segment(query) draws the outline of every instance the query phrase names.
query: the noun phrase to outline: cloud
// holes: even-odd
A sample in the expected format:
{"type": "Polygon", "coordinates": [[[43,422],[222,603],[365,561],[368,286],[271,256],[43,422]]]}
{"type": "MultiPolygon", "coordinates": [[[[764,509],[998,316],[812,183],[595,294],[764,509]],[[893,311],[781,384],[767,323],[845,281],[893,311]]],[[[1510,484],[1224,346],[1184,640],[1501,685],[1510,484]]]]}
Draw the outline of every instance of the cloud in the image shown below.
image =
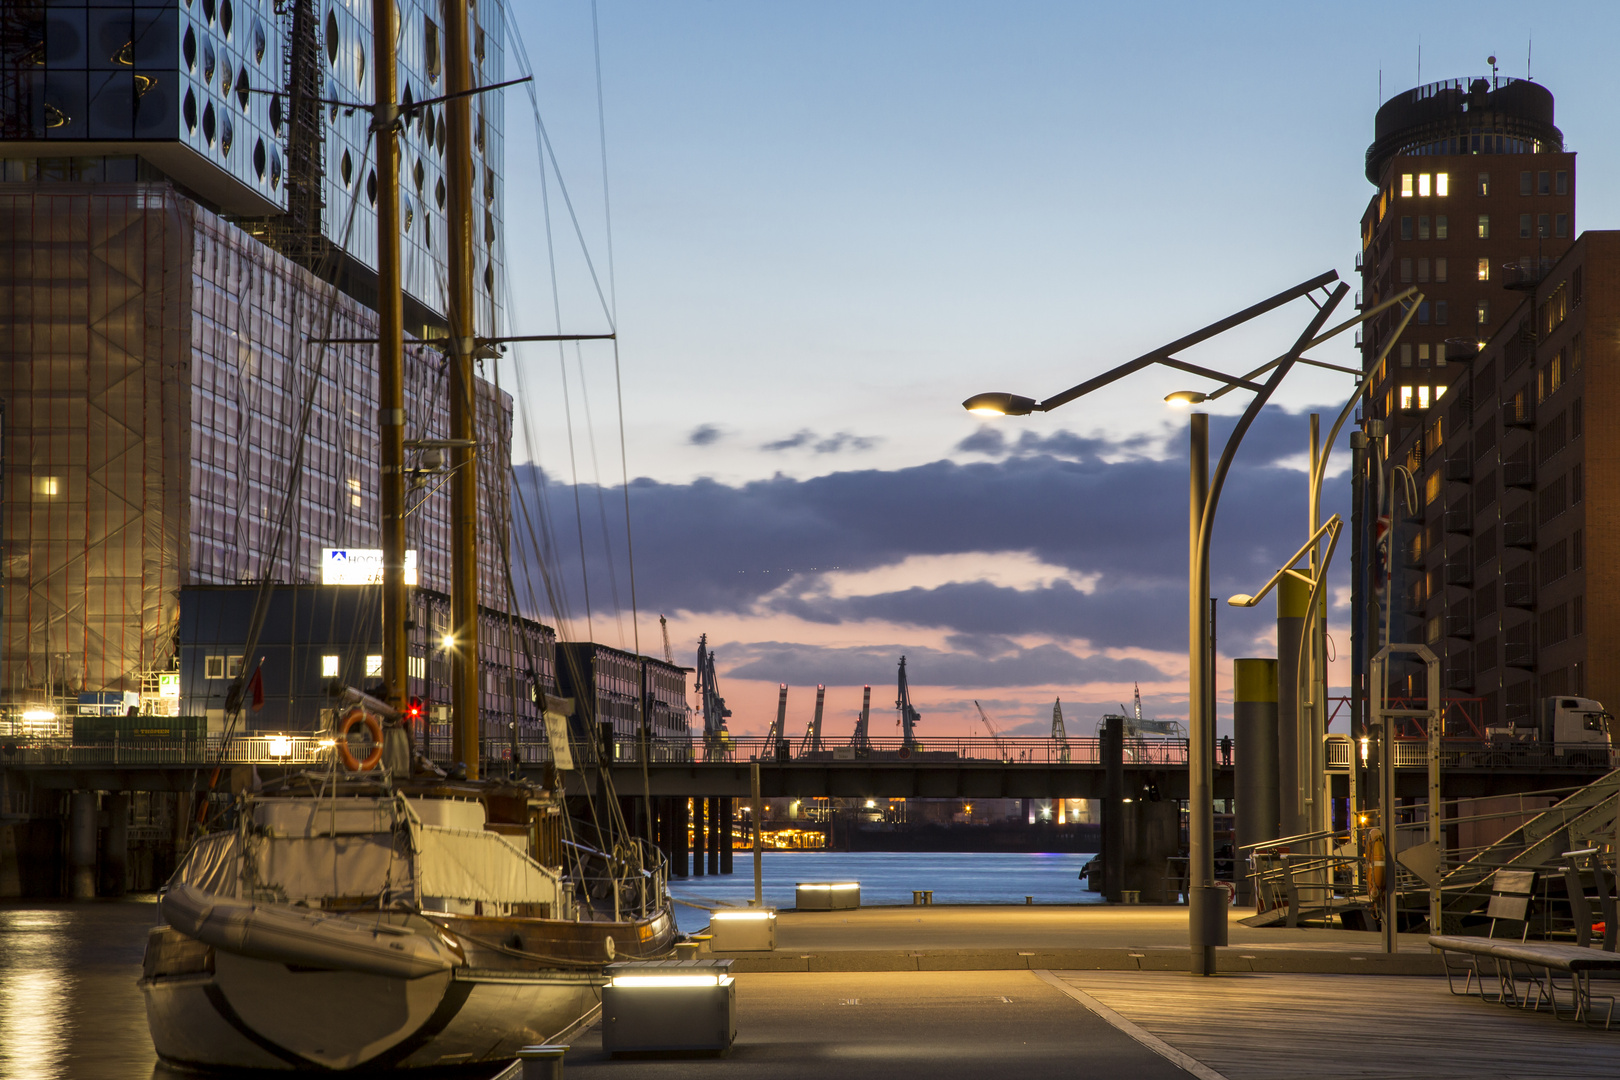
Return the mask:
{"type": "MultiPolygon", "coordinates": [[[[1116,653],[1123,649],[1180,654],[1186,648],[1187,468],[1184,453],[1152,458],[1139,438],[1116,441],[1061,432],[1008,441],[981,431],[968,438],[993,460],[941,461],[895,470],[844,470],[804,480],[780,475],[735,486],[704,478],[685,483],[633,480],[629,499],[635,529],[636,583],[641,609],[736,618],[783,617],[824,625],[862,623],[928,629],[918,636],[936,644],[960,634],[957,656],[1002,662],[1004,654],[966,643],[1041,637],[1116,653]]],[[[1305,479],[1296,462],[1308,436],[1302,413],[1265,412],[1242,446],[1222,497],[1213,550],[1213,593],[1253,592],[1304,539],[1305,479]]],[[[558,515],[547,531],[553,545],[520,536],[531,571],[547,568],[563,593],[580,597],[578,535],[589,540],[585,560],[598,610],[610,563],[595,538],[612,536],[617,581],[625,584],[623,500],[618,490],[579,492],[587,521],[575,523],[573,492],[530,465],[517,468],[518,487],[531,507],[545,501],[558,515]]],[[[1220,645],[1226,656],[1260,648],[1275,626],[1270,603],[1248,612],[1220,607],[1220,645]]],[[[1330,477],[1323,496],[1328,512],[1348,506],[1348,477],[1330,477]]],[[[807,430],[781,442],[813,447],[817,436],[807,430]]],[[[1347,537],[1335,559],[1341,580],[1350,559],[1347,537]]],[[[528,602],[535,616],[552,622],[548,603],[528,602]]]]}
{"type": "Polygon", "coordinates": [[[873,646],[827,647],[770,641],[753,643],[729,643],[718,648],[730,664],[727,678],[805,685],[859,685],[888,686],[894,682],[899,656],[906,656],[908,679],[919,685],[970,688],[984,686],[1074,686],[1094,682],[1160,681],[1167,675],[1144,660],[1097,655],[1080,656],[1053,644],[1016,648],[991,657],[901,644],[873,646]]]}
{"type": "Polygon", "coordinates": [[[760,449],[771,452],[781,452],[808,447],[816,454],[828,454],[839,453],[847,449],[855,451],[869,450],[878,444],[879,440],[874,437],[854,435],[848,432],[839,432],[823,438],[809,429],[802,429],[792,435],[784,438],[763,444],[760,449]]]}
{"type": "Polygon", "coordinates": [[[688,434],[687,439],[688,444],[696,446],[710,446],[723,436],[723,432],[716,425],[705,423],[695,428],[688,434]]]}

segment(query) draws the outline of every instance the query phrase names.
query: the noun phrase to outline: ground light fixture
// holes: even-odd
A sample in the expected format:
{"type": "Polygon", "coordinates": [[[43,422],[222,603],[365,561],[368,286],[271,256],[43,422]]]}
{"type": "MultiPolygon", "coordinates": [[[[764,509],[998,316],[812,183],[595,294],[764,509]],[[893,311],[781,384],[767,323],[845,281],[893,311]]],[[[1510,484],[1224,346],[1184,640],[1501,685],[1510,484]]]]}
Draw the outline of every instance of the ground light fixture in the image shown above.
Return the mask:
{"type": "Polygon", "coordinates": [[[729,959],[695,959],[691,960],[622,962],[608,966],[608,980],[602,991],[602,1047],[610,1054],[660,1052],[727,1051],[736,1036],[736,986],[729,959]]]}
{"type": "Polygon", "coordinates": [[[795,888],[795,910],[851,910],[861,907],[860,882],[797,882],[795,888]]]}

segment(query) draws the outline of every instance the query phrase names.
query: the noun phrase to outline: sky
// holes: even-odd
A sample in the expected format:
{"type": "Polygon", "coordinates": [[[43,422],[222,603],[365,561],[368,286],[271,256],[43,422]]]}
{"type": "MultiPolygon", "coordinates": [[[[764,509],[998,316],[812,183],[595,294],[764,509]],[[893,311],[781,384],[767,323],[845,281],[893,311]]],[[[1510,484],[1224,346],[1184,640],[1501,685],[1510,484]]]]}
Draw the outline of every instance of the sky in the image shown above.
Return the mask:
{"type": "MultiPolygon", "coordinates": [[[[778,683],[789,684],[788,733],[798,738],[825,683],[828,736],[847,739],[866,683],[874,686],[873,734],[893,733],[895,665],[905,655],[923,738],[983,733],[975,699],[1005,732],[1045,735],[1058,697],[1070,733],[1089,734],[1140,685],[1146,716],[1186,718],[1186,417],[1161,399],[1199,381],[1163,368],[1141,373],[1051,413],[986,423],[960,406],[978,390],[1050,395],[1319,273],[1336,270],[1354,291],[1358,222],[1373,190],[1362,170],[1378,103],[1422,82],[1500,72],[1547,84],[1579,173],[1578,229],[1620,227],[1620,165],[1610,117],[1620,6],[1609,3],[1246,3],[650,2],[515,2],[506,77],[534,72],[533,90],[507,94],[505,224],[508,317],[514,334],[619,332],[618,345],[520,346],[496,373],[518,400],[518,521],[532,613],[564,633],[659,655],[663,614],[677,663],[690,664],[706,634],[739,733],[763,733],[774,717],[778,683]]],[[[1212,574],[1217,595],[1252,592],[1305,540],[1308,413],[1334,419],[1355,387],[1343,374],[1296,370],[1243,443],[1217,519],[1212,574]]],[[[1314,314],[1301,300],[1184,354],[1184,359],[1235,373],[1282,353],[1314,314]]],[[[1221,725],[1228,723],[1231,657],[1275,654],[1275,607],[1219,614],[1221,725]]],[[[1334,681],[1348,678],[1347,577],[1335,575],[1330,618],[1334,681]]],[[[1325,492],[1324,513],[1349,512],[1342,438],[1325,492]]],[[[1247,399],[1235,392],[1212,406],[1217,449],[1247,399]]],[[[1349,334],[1312,355],[1358,367],[1349,334]]]]}

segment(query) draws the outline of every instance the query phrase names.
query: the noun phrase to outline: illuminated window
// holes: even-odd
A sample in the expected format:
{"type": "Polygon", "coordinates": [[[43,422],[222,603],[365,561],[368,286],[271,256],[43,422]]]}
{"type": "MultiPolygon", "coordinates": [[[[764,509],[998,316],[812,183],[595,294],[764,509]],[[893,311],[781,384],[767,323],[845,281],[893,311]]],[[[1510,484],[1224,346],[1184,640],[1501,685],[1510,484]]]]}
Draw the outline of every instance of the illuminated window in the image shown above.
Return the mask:
{"type": "Polygon", "coordinates": [[[227,657],[225,671],[227,678],[235,678],[239,676],[242,670],[243,660],[239,655],[234,657],[227,657]]]}
{"type": "Polygon", "coordinates": [[[368,678],[380,678],[382,675],[382,658],[380,654],[371,654],[366,656],[365,663],[365,676],[368,678]]]}
{"type": "Polygon", "coordinates": [[[1477,239],[1490,239],[1490,220],[1489,215],[1482,214],[1478,216],[1477,223],[1477,239]]]}
{"type": "Polygon", "coordinates": [[[1490,178],[1488,173],[1482,173],[1477,175],[1477,194],[1480,196],[1488,196],[1490,192],[1490,178]]]}
{"type": "Polygon", "coordinates": [[[1444,215],[1440,215],[1436,217],[1435,236],[1437,240],[1444,240],[1448,239],[1448,216],[1444,215]]]}
{"type": "Polygon", "coordinates": [[[1446,353],[1446,345],[1442,343],[1435,346],[1435,367],[1445,367],[1447,362],[1446,353]]]}
{"type": "Polygon", "coordinates": [[[61,490],[60,478],[55,476],[42,476],[34,478],[34,494],[41,498],[55,498],[60,494],[61,490]]]}
{"type": "Polygon", "coordinates": [[[1489,310],[1490,306],[1488,300],[1480,300],[1477,304],[1477,324],[1483,326],[1489,323],[1489,310]]]}
{"type": "Polygon", "coordinates": [[[417,656],[410,656],[408,659],[408,673],[411,678],[424,679],[426,676],[426,662],[425,657],[417,656]]]}
{"type": "Polygon", "coordinates": [[[1445,283],[1448,279],[1448,261],[1446,257],[1440,257],[1435,259],[1435,282],[1445,283]]]}
{"type": "Polygon", "coordinates": [[[1417,190],[1418,195],[1424,197],[1429,196],[1431,192],[1431,175],[1426,173],[1424,174],[1419,174],[1417,178],[1418,185],[1417,190]]]}
{"type": "Polygon", "coordinates": [[[1412,407],[1413,399],[1413,387],[1409,386],[1400,386],[1400,410],[1408,410],[1412,407]]]}
{"type": "Polygon", "coordinates": [[[1435,174],[1435,194],[1438,196],[1447,196],[1449,193],[1449,174],[1444,172],[1435,174]]]}
{"type": "Polygon", "coordinates": [[[1427,385],[1416,386],[1417,396],[1417,405],[1419,409],[1428,409],[1430,402],[1430,389],[1427,385]]]}
{"type": "Polygon", "coordinates": [[[1490,264],[1488,259],[1484,257],[1480,257],[1477,261],[1477,279],[1480,281],[1488,281],[1490,278],[1490,264]]]}
{"type": "Polygon", "coordinates": [[[1413,185],[1414,179],[1413,174],[1402,174],[1400,181],[1400,193],[1402,197],[1411,197],[1413,194],[1413,185]]]}
{"type": "Polygon", "coordinates": [[[1417,351],[1418,366],[1427,368],[1430,364],[1430,346],[1427,344],[1418,344],[1417,351]]]}
{"type": "Polygon", "coordinates": [[[321,658],[321,676],[324,678],[337,678],[339,675],[339,657],[336,655],[323,655],[321,658]]]}

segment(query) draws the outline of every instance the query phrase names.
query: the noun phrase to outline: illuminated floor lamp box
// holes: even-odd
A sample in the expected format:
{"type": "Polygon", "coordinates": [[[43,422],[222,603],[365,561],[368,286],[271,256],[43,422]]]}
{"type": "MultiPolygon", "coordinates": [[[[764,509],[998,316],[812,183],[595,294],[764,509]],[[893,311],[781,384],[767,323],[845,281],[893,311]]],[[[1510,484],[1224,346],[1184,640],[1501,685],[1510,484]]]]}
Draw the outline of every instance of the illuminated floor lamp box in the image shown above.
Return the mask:
{"type": "Polygon", "coordinates": [[[797,910],[837,910],[856,909],[860,907],[860,884],[855,882],[810,883],[796,882],[795,905],[797,910]]]}
{"type": "Polygon", "coordinates": [[[711,914],[709,947],[712,952],[769,951],[775,949],[776,912],[774,908],[735,908],[716,910],[711,914]]]}
{"type": "Polygon", "coordinates": [[[602,991],[603,1048],[608,1054],[655,1051],[729,1050],[736,1037],[736,991],[729,960],[686,960],[618,963],[608,966],[609,981],[602,991]]]}

